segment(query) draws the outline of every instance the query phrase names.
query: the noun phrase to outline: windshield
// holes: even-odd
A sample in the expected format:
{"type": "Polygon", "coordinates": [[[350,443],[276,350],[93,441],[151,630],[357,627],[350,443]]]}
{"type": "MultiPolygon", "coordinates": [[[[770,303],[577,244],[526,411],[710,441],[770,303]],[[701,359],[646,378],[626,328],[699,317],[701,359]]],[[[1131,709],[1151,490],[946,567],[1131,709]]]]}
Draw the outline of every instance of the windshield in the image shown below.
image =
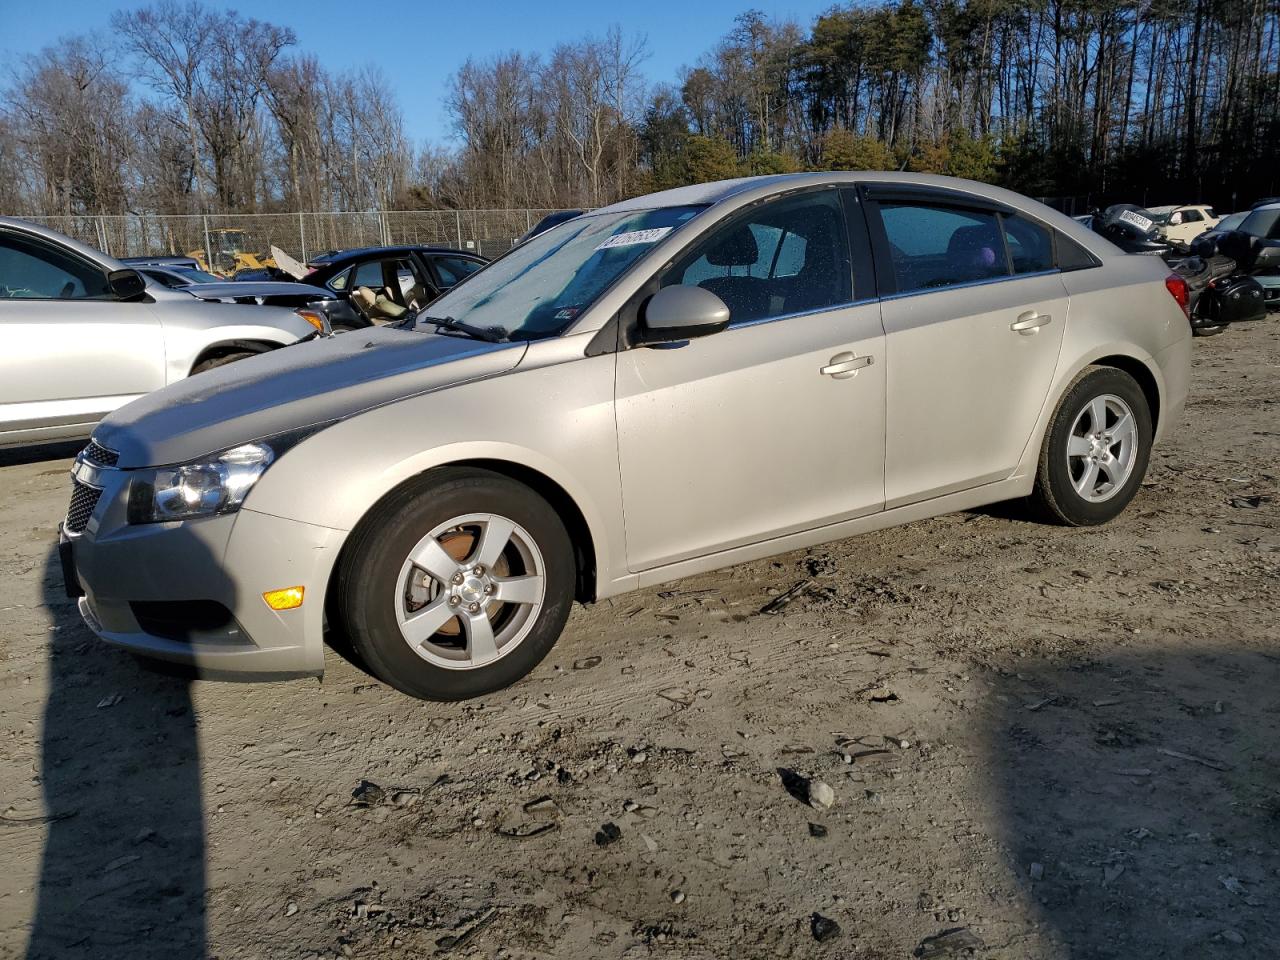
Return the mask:
{"type": "Polygon", "coordinates": [[[1166,225],[1169,221],[1171,215],[1173,211],[1167,210],[1163,211],[1147,210],[1147,216],[1157,224],[1162,225],[1166,225]]]}
{"type": "Polygon", "coordinates": [[[617,279],[651,247],[705,208],[699,205],[583,215],[548,230],[500,258],[434,302],[423,312],[431,317],[444,318],[492,333],[496,338],[518,340],[537,339],[558,334],[584,312],[617,279]]]}
{"type": "Polygon", "coordinates": [[[1277,228],[1280,217],[1280,207],[1253,210],[1248,214],[1238,228],[1242,232],[1259,238],[1272,238],[1280,233],[1277,228]]]}

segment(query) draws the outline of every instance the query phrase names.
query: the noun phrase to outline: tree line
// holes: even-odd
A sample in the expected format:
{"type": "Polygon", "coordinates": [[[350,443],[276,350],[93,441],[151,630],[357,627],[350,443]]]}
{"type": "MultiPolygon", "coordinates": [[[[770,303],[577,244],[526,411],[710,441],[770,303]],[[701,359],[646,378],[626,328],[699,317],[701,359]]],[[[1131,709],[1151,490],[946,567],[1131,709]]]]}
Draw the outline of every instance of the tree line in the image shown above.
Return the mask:
{"type": "Polygon", "coordinates": [[[112,42],[70,36],[13,67],[0,95],[0,211],[35,214],[78,214],[593,206],[647,191],[724,177],[815,169],[899,169],[943,173],[999,183],[1032,195],[1146,203],[1201,199],[1229,209],[1280,191],[1280,0],[882,0],[834,6],[807,25],[743,12],[699,60],[667,83],[645,80],[646,41],[615,28],[540,52],[516,51],[463,63],[440,94],[452,119],[454,138],[447,144],[412,144],[405,136],[397,95],[374,69],[335,73],[298,47],[291,29],[187,0],[163,1],[112,16],[112,42]]]}

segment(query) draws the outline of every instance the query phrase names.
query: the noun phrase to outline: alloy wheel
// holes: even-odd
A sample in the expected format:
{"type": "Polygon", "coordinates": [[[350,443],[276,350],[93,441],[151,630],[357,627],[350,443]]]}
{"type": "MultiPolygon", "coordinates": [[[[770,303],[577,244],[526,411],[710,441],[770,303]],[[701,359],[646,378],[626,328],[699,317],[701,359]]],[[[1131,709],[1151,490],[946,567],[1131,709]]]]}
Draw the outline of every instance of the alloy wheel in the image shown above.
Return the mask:
{"type": "Polygon", "coordinates": [[[543,556],[528,531],[504,516],[486,513],[455,517],[439,525],[418,542],[403,563],[395,591],[396,616],[403,639],[416,654],[436,666],[461,670],[481,668],[512,652],[533,629],[545,600],[546,572],[543,556]]]}
{"type": "Polygon", "coordinates": [[[1118,396],[1108,394],[1092,398],[1077,414],[1070,432],[1066,450],[1068,473],[1075,492],[1088,503],[1099,503],[1108,500],[1122,489],[1132,472],[1136,459],[1138,437],[1136,420],[1130,406],[1118,396]]]}

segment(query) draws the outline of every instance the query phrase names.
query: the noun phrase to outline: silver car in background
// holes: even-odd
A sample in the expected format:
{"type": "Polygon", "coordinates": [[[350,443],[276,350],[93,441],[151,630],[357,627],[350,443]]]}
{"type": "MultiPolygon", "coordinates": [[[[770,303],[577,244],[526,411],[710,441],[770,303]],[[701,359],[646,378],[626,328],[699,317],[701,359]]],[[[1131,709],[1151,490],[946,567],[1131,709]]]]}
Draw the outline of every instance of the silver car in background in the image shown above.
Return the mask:
{"type": "Polygon", "coordinates": [[[1118,515],[1140,488],[1153,443],[1177,423],[1188,390],[1191,340],[1185,285],[1156,258],[1129,256],[1067,217],[1015,193],[962,180],[896,173],[830,173],[754,178],[681,188],[595,210],[549,229],[471,276],[404,327],[386,327],[280,350],[160,391],[107,417],[78,461],[60,547],[67,585],[89,626],[106,641],[217,676],[276,677],[322,673],[325,629],[341,632],[367,668],[397,689],[422,698],[459,699],[497,690],[529,673],[557,641],[572,605],[866,531],[1028,495],[1048,518],[1071,525],[1100,524],[1118,515]]]}
{"type": "Polygon", "coordinates": [[[200,371],[292,343],[318,332],[315,326],[285,307],[212,303],[141,277],[134,268],[47,228],[20,219],[0,218],[0,447],[87,437],[102,416],[127,402],[200,371]]]}

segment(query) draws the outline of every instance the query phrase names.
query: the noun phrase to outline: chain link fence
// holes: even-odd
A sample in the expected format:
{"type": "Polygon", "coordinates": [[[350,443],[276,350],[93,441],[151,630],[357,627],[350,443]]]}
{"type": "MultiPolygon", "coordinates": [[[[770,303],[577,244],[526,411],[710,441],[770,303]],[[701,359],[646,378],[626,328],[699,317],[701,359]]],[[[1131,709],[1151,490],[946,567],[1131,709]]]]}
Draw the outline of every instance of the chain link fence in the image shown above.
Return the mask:
{"type": "Polygon", "coordinates": [[[260,214],[65,216],[24,218],[47,226],[116,257],[181,256],[212,249],[215,253],[213,268],[225,271],[233,267],[230,250],[266,256],[273,245],[304,263],[325,252],[367,246],[418,244],[456,247],[492,257],[502,253],[552,209],[494,210],[399,211],[260,214]]]}

